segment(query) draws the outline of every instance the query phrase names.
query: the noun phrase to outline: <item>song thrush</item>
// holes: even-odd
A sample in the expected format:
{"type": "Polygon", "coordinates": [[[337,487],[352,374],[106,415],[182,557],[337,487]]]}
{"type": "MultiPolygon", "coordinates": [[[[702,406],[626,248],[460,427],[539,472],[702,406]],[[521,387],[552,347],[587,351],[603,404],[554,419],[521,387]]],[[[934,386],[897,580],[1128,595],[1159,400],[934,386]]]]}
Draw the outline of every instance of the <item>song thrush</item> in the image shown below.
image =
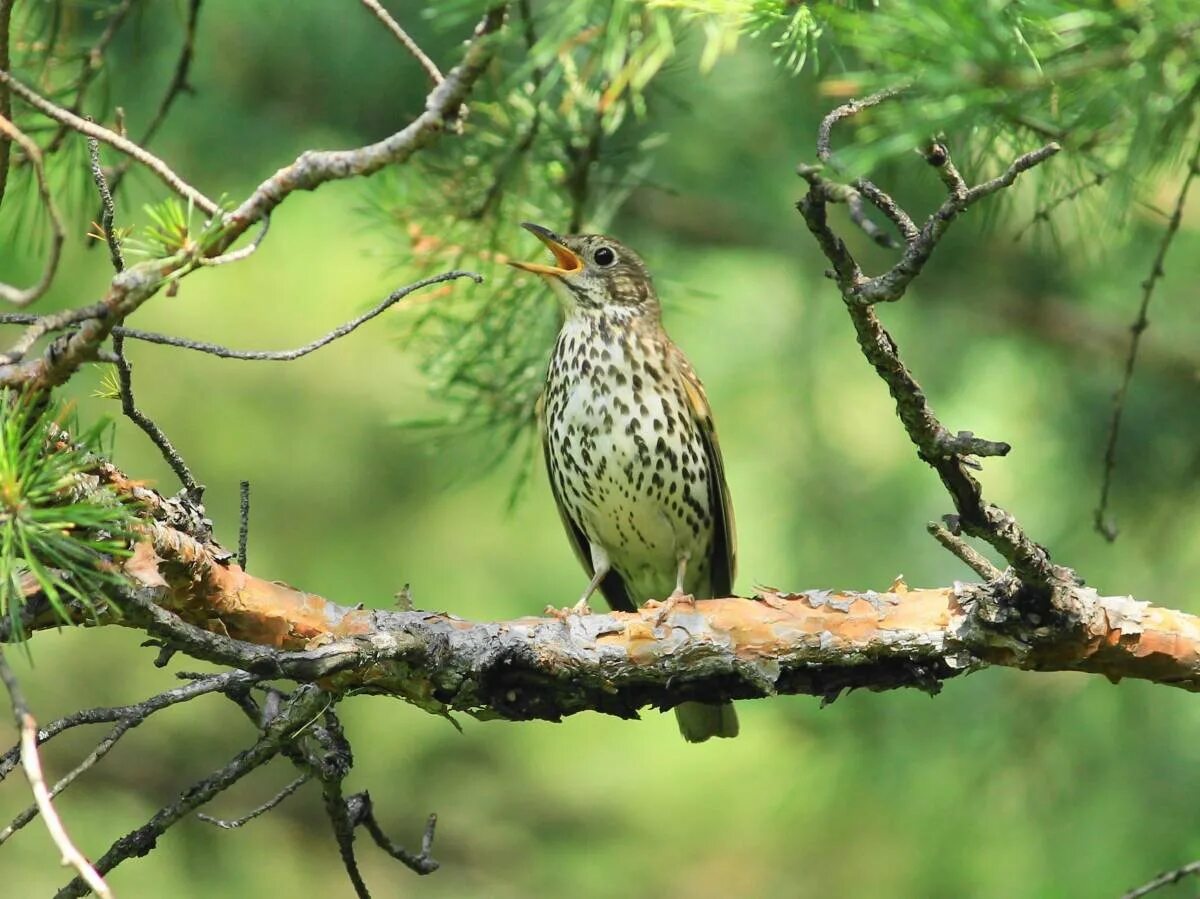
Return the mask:
{"type": "MultiPolygon", "coordinates": [[[[728,596],[736,569],[734,521],[717,436],[705,392],[691,365],[663,328],[660,305],[646,267],[635,253],[611,238],[597,235],[558,236],[541,226],[523,224],[552,251],[556,264],[511,263],[543,277],[566,305],[566,318],[550,360],[543,397],[542,438],[550,483],[566,531],[591,580],[573,612],[586,614],[589,596],[598,588],[614,610],[632,611],[649,599],[728,596]]],[[[737,735],[738,725],[733,705],[686,702],[676,708],[680,731],[689,742],[737,735]]]]}

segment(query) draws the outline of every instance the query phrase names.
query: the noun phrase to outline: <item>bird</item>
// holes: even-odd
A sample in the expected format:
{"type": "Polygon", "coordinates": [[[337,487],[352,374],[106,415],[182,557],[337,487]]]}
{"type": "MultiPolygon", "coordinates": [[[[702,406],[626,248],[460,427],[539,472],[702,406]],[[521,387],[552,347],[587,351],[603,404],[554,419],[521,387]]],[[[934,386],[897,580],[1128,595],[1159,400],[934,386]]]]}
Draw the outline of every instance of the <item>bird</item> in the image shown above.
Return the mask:
{"type": "MultiPolygon", "coordinates": [[[[679,602],[730,595],[736,567],[736,540],[732,507],[712,413],[700,378],[663,327],[660,303],[646,265],[635,252],[611,237],[594,234],[560,236],[546,228],[529,222],[521,223],[551,251],[555,263],[509,262],[518,269],[541,276],[565,306],[565,317],[547,368],[539,426],[550,485],[567,535],[590,580],[579,601],[567,614],[590,614],[589,600],[598,589],[613,610],[633,612],[645,602],[667,598],[665,612],[679,602]]],[[[738,721],[732,702],[714,704],[689,701],[675,707],[680,732],[689,743],[738,735],[738,721]]]]}

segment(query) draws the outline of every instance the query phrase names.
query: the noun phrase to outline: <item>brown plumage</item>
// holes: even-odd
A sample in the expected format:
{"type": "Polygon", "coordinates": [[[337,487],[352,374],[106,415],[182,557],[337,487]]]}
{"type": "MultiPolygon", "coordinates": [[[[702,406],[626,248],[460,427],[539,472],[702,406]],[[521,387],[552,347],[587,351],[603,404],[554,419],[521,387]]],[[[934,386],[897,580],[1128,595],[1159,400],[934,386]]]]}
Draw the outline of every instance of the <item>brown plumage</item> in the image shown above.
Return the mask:
{"type": "MultiPolygon", "coordinates": [[[[566,304],[567,315],[548,367],[542,418],[543,445],[552,490],[568,536],[591,580],[575,610],[585,612],[590,595],[598,588],[614,610],[632,611],[647,600],[690,595],[699,598],[730,595],[735,571],[735,537],[732,511],[713,419],[704,390],[690,363],[662,328],[660,306],[649,274],[637,255],[611,238],[593,235],[559,237],[546,229],[526,224],[554,254],[557,265],[513,264],[543,276],[566,304]]],[[[683,703],[676,710],[684,737],[693,742],[738,733],[732,704],[683,703]]]]}

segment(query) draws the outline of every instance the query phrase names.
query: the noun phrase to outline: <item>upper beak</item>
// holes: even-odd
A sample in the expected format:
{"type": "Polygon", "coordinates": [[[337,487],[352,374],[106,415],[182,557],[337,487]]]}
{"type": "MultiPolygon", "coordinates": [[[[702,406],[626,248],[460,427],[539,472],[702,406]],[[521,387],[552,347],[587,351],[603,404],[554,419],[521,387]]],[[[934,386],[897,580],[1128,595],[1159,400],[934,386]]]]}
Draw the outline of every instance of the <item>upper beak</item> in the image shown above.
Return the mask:
{"type": "Polygon", "coordinates": [[[525,221],[522,226],[533,234],[547,246],[554,256],[557,265],[553,266],[529,262],[510,262],[509,264],[520,269],[538,274],[558,276],[572,274],[582,270],[584,264],[582,259],[562,243],[560,238],[551,231],[541,226],[525,221]]]}

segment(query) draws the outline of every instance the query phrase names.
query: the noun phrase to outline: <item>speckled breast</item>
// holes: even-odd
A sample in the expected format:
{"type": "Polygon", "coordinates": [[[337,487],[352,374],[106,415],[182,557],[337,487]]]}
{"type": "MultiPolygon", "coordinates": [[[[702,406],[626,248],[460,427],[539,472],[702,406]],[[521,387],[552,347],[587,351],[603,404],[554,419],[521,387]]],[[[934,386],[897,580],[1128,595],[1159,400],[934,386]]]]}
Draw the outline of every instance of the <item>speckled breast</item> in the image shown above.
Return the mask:
{"type": "Polygon", "coordinates": [[[681,382],[670,369],[665,334],[603,313],[577,313],[563,326],[549,366],[544,410],[550,474],[557,494],[571,518],[591,541],[602,546],[638,601],[667,596],[674,588],[678,561],[682,555],[689,558],[685,589],[697,595],[708,595],[709,559],[713,530],[710,470],[701,437],[691,416],[681,382]]]}

